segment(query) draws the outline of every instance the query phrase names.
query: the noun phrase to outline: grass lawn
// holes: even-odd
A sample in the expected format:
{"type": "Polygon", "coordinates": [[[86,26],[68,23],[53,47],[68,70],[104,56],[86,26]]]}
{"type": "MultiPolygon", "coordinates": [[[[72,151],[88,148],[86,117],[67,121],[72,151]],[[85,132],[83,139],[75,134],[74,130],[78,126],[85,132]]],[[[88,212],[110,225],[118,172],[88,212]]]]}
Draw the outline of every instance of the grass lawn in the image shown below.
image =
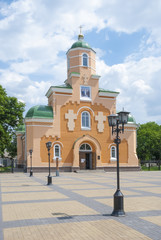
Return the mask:
{"type": "Polygon", "coordinates": [[[11,167],[0,167],[0,173],[3,172],[10,172],[11,171],[11,167]]]}
{"type": "MultiPolygon", "coordinates": [[[[150,169],[150,171],[159,171],[159,167],[157,166],[151,166],[150,169]]],[[[149,167],[147,167],[143,165],[141,167],[142,172],[143,171],[149,171],[149,167]]]]}

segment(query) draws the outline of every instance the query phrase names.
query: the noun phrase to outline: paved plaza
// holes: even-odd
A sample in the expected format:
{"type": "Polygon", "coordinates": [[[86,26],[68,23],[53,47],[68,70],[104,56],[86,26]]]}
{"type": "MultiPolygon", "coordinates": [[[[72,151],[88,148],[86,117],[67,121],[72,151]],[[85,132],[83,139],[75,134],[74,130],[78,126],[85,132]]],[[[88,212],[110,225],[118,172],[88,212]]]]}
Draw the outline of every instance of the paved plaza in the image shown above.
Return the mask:
{"type": "Polygon", "coordinates": [[[154,172],[121,172],[121,190],[124,195],[124,205],[126,217],[112,217],[111,215],[113,208],[113,195],[116,189],[116,173],[106,172],[67,173],[60,173],[60,177],[55,177],[55,173],[53,173],[53,184],[49,186],[46,185],[47,181],[47,173],[34,173],[34,177],[29,177],[29,174],[24,173],[4,174],[0,174],[0,240],[102,240],[106,239],[114,240],[125,239],[129,240],[150,239],[161,240],[161,171],[154,172]]]}

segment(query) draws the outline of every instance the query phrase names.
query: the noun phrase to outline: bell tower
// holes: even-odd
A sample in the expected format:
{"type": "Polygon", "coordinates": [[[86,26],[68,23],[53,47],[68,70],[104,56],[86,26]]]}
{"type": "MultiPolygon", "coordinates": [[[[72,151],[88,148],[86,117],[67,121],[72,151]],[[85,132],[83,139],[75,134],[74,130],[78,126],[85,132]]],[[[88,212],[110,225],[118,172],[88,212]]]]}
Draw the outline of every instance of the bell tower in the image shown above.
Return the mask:
{"type": "Polygon", "coordinates": [[[82,26],[81,28],[80,26],[80,33],[78,36],[78,41],[75,42],[68,51],[66,55],[67,55],[67,82],[71,85],[72,85],[72,81],[71,76],[74,76],[79,74],[80,78],[84,77],[90,79],[91,75],[96,75],[96,69],[95,58],[96,52],[90,47],[88,43],[84,41],[84,37],[81,31],[82,26]]]}

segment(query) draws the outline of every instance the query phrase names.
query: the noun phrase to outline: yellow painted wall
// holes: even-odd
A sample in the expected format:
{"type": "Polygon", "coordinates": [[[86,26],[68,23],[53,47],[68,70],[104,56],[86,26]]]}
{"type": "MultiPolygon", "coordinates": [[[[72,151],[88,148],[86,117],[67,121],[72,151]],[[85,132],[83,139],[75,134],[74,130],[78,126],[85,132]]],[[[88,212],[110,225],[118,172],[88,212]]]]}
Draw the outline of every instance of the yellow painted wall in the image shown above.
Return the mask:
{"type": "MultiPolygon", "coordinates": [[[[109,146],[114,142],[111,139],[111,130],[108,124],[108,118],[104,123],[104,131],[101,133],[98,132],[97,127],[97,123],[98,123],[95,119],[95,115],[97,115],[99,111],[103,112],[103,115],[107,117],[110,111],[100,104],[99,105],[95,104],[87,103],[86,104],[82,103],[78,104],[69,102],[64,106],[61,107],[60,116],[60,127],[61,131],[59,140],[55,137],[49,136],[50,137],[43,136],[40,141],[41,141],[40,146],[40,154],[42,162],[48,162],[46,144],[47,141],[52,141],[53,145],[59,141],[62,145],[61,152],[62,161],[61,162],[61,166],[73,166],[73,145],[76,140],[84,135],[89,135],[94,138],[98,141],[101,147],[101,153],[100,160],[97,159],[98,155],[96,158],[97,165],[104,166],[110,163],[110,150],[109,146]],[[90,112],[91,120],[91,130],[81,130],[81,112],[86,111],[90,112]],[[68,121],[65,116],[69,109],[74,111],[73,112],[78,115],[75,121],[75,127],[74,131],[69,131],[67,125],[68,121]],[[88,109],[91,108],[92,110],[88,109]]],[[[128,159],[128,145],[126,139],[120,145],[120,163],[127,163],[128,159]]],[[[84,141],[91,145],[94,153],[96,151],[95,146],[92,141],[84,141]]],[[[53,146],[51,152],[51,160],[53,157],[53,146]]],[[[85,142],[82,140],[81,144],[85,142]]]]}

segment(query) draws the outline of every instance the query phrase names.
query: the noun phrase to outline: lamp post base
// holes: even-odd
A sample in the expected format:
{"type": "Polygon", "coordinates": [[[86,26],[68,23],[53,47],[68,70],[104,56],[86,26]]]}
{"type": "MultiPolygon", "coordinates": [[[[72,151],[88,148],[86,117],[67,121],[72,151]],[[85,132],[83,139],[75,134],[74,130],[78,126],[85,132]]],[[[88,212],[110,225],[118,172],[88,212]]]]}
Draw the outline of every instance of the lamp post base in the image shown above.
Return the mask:
{"type": "Polygon", "coordinates": [[[48,181],[47,185],[51,185],[52,183],[52,177],[50,176],[48,176],[48,181]]]}
{"type": "Polygon", "coordinates": [[[124,204],[123,200],[124,196],[123,195],[119,189],[117,189],[114,195],[114,209],[111,215],[114,216],[118,217],[121,216],[125,216],[124,208],[124,204]]]}
{"type": "Polygon", "coordinates": [[[34,171],[30,170],[30,177],[33,176],[33,172],[34,171]]]}

